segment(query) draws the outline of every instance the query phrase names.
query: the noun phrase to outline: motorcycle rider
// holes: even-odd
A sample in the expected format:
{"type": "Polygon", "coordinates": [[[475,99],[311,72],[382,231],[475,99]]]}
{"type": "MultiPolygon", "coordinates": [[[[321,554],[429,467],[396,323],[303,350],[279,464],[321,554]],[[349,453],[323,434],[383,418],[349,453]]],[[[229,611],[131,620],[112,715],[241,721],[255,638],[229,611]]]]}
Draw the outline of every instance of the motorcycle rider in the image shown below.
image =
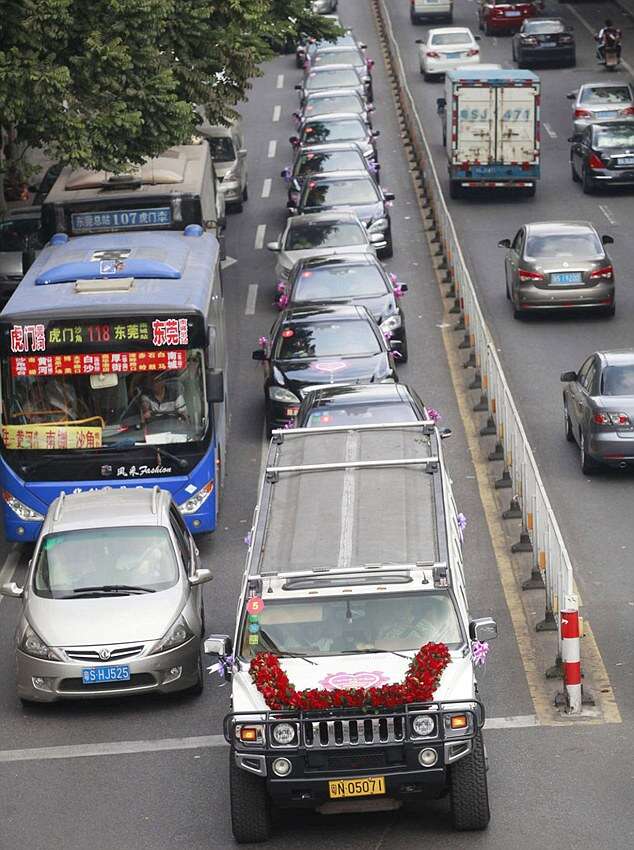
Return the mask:
{"type": "Polygon", "coordinates": [[[605,51],[606,47],[615,47],[619,62],[621,57],[621,40],[622,34],[620,30],[613,25],[612,21],[609,18],[605,20],[604,25],[595,37],[598,43],[597,52],[598,57],[601,62],[605,62],[605,51]]]}

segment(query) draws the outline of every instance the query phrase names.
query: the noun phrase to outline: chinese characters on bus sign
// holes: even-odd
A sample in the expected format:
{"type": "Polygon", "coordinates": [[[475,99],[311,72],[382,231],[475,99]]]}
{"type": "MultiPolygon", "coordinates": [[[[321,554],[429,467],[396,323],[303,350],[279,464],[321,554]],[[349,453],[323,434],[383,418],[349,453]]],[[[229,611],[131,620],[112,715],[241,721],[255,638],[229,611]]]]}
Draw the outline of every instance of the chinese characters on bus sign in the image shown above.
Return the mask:
{"type": "Polygon", "coordinates": [[[108,352],[89,354],[15,356],[10,357],[11,374],[16,377],[49,376],[72,374],[120,373],[185,369],[187,362],[187,353],[185,349],[164,351],[108,352]]]}
{"type": "Polygon", "coordinates": [[[2,425],[0,431],[5,448],[10,449],[52,450],[59,449],[82,449],[100,448],[102,444],[102,428],[96,427],[49,425],[2,425]]]}
{"type": "Polygon", "coordinates": [[[14,353],[44,352],[51,348],[66,346],[92,346],[105,343],[139,342],[159,348],[170,346],[187,346],[190,342],[187,318],[168,318],[142,321],[110,321],[89,325],[79,324],[59,325],[52,323],[47,324],[15,325],[10,329],[10,350],[14,353]]]}
{"type": "Polygon", "coordinates": [[[130,228],[168,226],[172,223],[172,215],[170,206],[150,209],[116,210],[71,214],[71,228],[75,234],[99,231],[111,231],[130,228]]]}

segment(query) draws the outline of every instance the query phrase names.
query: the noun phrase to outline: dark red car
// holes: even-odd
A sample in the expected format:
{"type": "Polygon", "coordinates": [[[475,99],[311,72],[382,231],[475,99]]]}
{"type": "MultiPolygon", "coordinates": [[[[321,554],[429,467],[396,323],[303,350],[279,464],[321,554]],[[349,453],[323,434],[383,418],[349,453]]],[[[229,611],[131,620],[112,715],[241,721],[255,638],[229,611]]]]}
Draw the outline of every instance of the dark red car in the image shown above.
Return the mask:
{"type": "Polygon", "coordinates": [[[534,2],[506,2],[506,0],[480,0],[478,15],[479,28],[484,31],[487,36],[501,32],[517,32],[525,19],[534,17],[543,10],[544,6],[543,0],[534,0],[534,2]]]}

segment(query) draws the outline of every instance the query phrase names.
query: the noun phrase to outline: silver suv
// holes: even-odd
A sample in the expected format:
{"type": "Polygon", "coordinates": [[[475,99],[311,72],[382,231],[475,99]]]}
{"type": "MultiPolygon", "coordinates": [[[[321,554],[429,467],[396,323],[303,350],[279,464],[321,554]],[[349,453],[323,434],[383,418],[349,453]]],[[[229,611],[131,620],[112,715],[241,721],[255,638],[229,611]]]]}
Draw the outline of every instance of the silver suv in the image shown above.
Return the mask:
{"type": "Polygon", "coordinates": [[[50,506],[22,587],[11,581],[0,589],[3,595],[24,599],[16,634],[17,694],[24,701],[52,701],[65,698],[98,697],[184,690],[200,693],[205,676],[200,651],[204,628],[204,614],[201,585],[212,578],[210,571],[201,567],[198,550],[167,491],[142,488],[106,489],[59,496],[50,506]]]}

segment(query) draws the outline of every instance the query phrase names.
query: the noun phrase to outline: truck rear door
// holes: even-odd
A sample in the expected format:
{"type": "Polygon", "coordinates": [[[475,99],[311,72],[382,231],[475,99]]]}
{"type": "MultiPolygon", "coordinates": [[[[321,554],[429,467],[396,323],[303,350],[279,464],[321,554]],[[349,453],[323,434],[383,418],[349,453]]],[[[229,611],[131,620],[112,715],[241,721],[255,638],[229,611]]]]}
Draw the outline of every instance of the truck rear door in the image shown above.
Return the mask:
{"type": "Polygon", "coordinates": [[[493,87],[475,86],[462,86],[458,83],[454,90],[452,109],[452,150],[451,161],[458,165],[465,162],[487,164],[493,159],[495,152],[495,121],[496,91],[493,87]]]}
{"type": "Polygon", "coordinates": [[[537,163],[539,156],[537,126],[538,90],[533,86],[506,86],[498,88],[497,117],[497,148],[495,158],[498,163],[509,164],[537,163]]]}

